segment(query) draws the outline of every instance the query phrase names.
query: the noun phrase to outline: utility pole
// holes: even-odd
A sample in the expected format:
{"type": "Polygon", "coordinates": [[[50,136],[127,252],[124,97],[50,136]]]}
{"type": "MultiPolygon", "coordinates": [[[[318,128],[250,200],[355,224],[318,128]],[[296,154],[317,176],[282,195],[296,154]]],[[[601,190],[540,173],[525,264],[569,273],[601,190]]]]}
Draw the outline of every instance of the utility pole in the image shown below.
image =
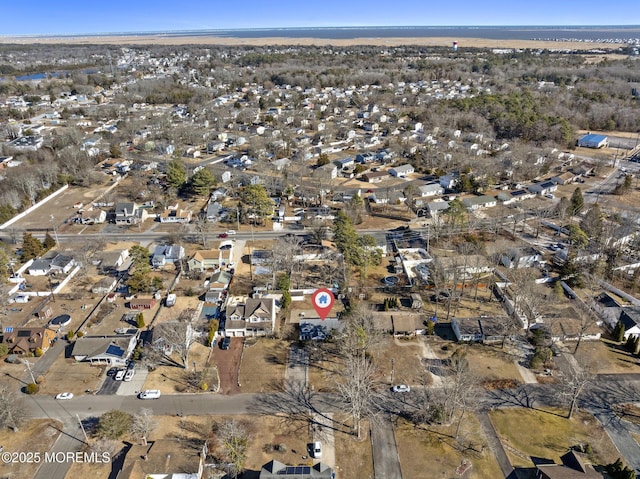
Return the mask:
{"type": "Polygon", "coordinates": [[[76,416],[79,422],[80,427],[83,433],[85,438],[85,442],[88,443],[89,441],[88,437],[82,422],[80,419],[79,414],[76,414],[76,416]]]}
{"type": "Polygon", "coordinates": [[[24,361],[24,362],[31,377],[32,381],[32,383],[36,384],[36,381],[33,374],[30,363],[29,362],[26,358],[24,361]]]}

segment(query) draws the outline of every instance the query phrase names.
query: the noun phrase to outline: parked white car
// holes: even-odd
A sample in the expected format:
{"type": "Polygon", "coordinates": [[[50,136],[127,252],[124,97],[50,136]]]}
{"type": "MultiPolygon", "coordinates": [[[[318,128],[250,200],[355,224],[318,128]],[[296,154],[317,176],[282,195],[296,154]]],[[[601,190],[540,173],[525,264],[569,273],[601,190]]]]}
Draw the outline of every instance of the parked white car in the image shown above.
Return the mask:
{"type": "Polygon", "coordinates": [[[73,393],[69,392],[64,392],[55,396],[55,399],[58,400],[68,400],[73,398],[74,397],[73,393]]]}
{"type": "Polygon", "coordinates": [[[322,457],[322,447],[320,442],[318,441],[314,441],[312,449],[313,457],[317,459],[322,457]]]}
{"type": "Polygon", "coordinates": [[[135,372],[135,370],[133,369],[128,369],[125,374],[124,377],[123,381],[130,381],[133,379],[135,372]]]}
{"type": "Polygon", "coordinates": [[[116,373],[114,377],[115,381],[119,381],[123,380],[126,372],[124,369],[118,369],[116,373]]]}
{"type": "Polygon", "coordinates": [[[394,386],[393,385],[392,391],[395,393],[401,393],[410,392],[410,387],[407,385],[402,384],[394,386]]]}

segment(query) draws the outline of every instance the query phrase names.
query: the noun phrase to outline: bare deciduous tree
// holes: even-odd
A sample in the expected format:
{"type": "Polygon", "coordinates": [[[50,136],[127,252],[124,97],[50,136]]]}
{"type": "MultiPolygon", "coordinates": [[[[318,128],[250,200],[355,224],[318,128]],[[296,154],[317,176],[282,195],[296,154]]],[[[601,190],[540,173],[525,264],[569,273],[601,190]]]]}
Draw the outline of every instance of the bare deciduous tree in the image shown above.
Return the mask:
{"type": "Polygon", "coordinates": [[[140,438],[143,444],[146,444],[148,435],[158,426],[153,416],[153,411],[149,408],[141,408],[139,412],[133,416],[133,421],[131,431],[135,438],[140,438]]]}
{"type": "Polygon", "coordinates": [[[4,385],[0,385],[0,428],[12,428],[15,432],[25,417],[25,411],[22,404],[14,395],[10,388],[4,385]]]}
{"type": "Polygon", "coordinates": [[[351,415],[353,423],[353,431],[357,437],[361,438],[361,421],[366,418],[373,420],[380,410],[376,389],[377,379],[377,372],[375,366],[364,353],[345,356],[343,367],[336,376],[336,385],[346,411],[351,415]]]}
{"type": "Polygon", "coordinates": [[[224,450],[229,466],[229,472],[236,478],[242,473],[246,459],[248,450],[249,436],[247,431],[243,424],[235,420],[231,420],[223,423],[218,430],[218,439],[220,444],[224,450]]]}

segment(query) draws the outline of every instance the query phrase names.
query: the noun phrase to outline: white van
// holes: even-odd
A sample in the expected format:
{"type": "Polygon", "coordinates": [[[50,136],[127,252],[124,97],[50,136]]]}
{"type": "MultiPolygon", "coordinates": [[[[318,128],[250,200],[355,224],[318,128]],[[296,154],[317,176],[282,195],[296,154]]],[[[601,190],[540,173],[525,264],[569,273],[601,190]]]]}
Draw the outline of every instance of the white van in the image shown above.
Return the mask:
{"type": "Polygon", "coordinates": [[[145,390],[140,393],[138,397],[141,399],[158,399],[161,395],[161,394],[160,390],[145,390]]]}

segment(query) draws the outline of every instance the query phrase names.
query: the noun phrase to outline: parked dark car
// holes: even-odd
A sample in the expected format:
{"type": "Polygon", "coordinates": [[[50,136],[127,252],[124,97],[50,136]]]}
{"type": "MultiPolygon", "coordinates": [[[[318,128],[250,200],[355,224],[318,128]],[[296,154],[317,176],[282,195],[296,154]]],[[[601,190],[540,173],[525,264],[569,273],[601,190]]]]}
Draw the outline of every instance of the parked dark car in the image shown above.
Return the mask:
{"type": "Polygon", "coordinates": [[[230,337],[224,337],[222,341],[220,346],[222,350],[226,350],[229,349],[230,345],[230,337]]]}

